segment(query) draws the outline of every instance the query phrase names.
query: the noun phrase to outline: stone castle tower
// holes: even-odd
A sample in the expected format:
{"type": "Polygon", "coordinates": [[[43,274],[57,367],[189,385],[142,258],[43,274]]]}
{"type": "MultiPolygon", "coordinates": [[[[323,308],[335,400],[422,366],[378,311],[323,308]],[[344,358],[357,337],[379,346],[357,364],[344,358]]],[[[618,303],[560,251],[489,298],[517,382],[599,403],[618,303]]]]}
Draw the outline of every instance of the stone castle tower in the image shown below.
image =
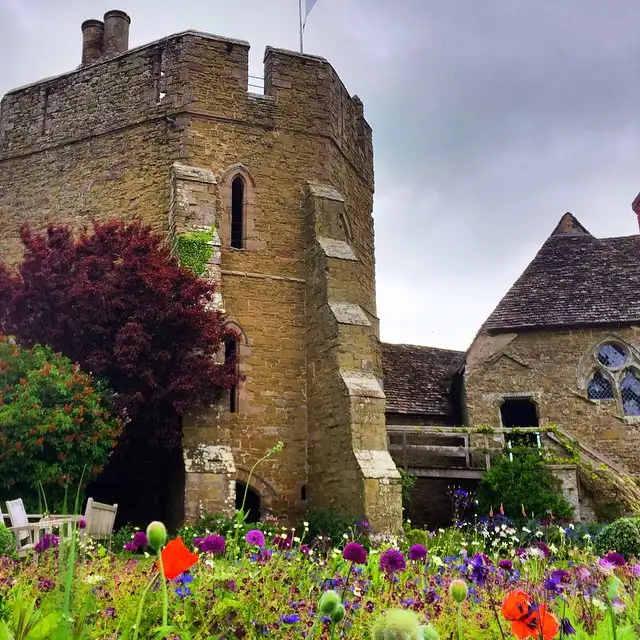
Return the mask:
{"type": "Polygon", "coordinates": [[[233,509],[237,487],[246,483],[252,465],[281,439],[285,450],[259,467],[249,486],[262,511],[297,518],[308,504],[368,519],[376,530],[397,530],[401,522],[399,475],[387,449],[378,321],[376,314],[372,204],[374,188],[372,138],[359,98],[350,95],[330,64],[322,58],[267,47],[264,60],[264,95],[248,93],[248,43],[189,30],[134,49],[128,49],[130,18],[122,11],[108,11],[103,21],[89,20],[82,24],[82,60],[77,70],[8,92],[1,102],[0,133],[0,259],[13,266],[20,260],[19,225],[28,220],[37,230],[52,222],[79,227],[115,217],[143,220],[177,246],[183,234],[210,229],[212,252],[203,274],[219,283],[220,303],[243,339],[226,347],[236,353],[244,382],[215,406],[203,408],[184,420],[185,517],[193,521],[199,513],[233,509]]]}

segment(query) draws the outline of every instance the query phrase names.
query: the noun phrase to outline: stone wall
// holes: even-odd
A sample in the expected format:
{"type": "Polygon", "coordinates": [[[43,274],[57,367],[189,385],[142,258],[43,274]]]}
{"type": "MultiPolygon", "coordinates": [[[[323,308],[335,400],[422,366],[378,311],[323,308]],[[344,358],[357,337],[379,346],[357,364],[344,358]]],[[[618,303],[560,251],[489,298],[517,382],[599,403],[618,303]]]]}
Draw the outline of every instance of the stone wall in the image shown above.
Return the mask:
{"type": "Polygon", "coordinates": [[[629,327],[617,329],[591,329],[501,334],[493,336],[482,333],[477,337],[469,351],[464,383],[466,421],[469,426],[501,426],[500,406],[505,399],[515,397],[531,398],[537,405],[540,426],[558,425],[583,442],[591,446],[604,456],[635,474],[640,473],[640,457],[636,454],[640,443],[640,423],[637,417],[624,416],[620,399],[595,401],[588,399],[586,385],[595,364],[594,352],[598,345],[609,340],[626,345],[631,354],[636,358],[640,344],[640,327],[629,327]]]}
{"type": "MultiPolygon", "coordinates": [[[[205,275],[221,285],[219,302],[241,335],[240,370],[247,377],[238,390],[238,412],[230,413],[227,397],[184,418],[187,514],[191,519],[202,509],[231,509],[234,480],[246,479],[250,467],[280,439],[286,444],[283,452],[259,468],[254,484],[269,511],[295,519],[306,508],[305,495],[322,497],[326,478],[307,472],[308,424],[313,424],[313,439],[331,439],[333,423],[340,422],[345,445],[352,438],[349,476],[334,476],[336,497],[344,490],[349,499],[335,501],[359,513],[366,502],[372,518],[397,525],[399,493],[384,441],[384,395],[354,394],[351,372],[365,371],[374,382],[380,378],[380,352],[376,314],[373,218],[373,156],[370,129],[364,118],[362,103],[348,93],[330,64],[321,58],[268,48],[265,55],[265,95],[248,94],[248,43],[190,31],[152,43],[77,70],[9,93],[3,100],[0,121],[0,243],[3,260],[15,266],[21,255],[17,234],[22,221],[41,229],[51,221],[79,226],[112,217],[139,218],[172,239],[181,232],[213,226],[219,231],[212,264],[205,275]],[[344,203],[325,236],[347,240],[357,265],[346,277],[335,277],[315,309],[308,298],[319,265],[312,254],[327,260],[339,275],[345,267],[341,258],[324,257],[306,201],[309,182],[339,190],[344,203]],[[245,180],[246,245],[242,250],[229,247],[230,182],[238,174],[245,180]],[[336,365],[325,372],[324,391],[311,399],[308,387],[329,349],[336,365]],[[364,333],[335,319],[351,313],[343,303],[356,304],[367,323],[364,333]],[[382,466],[389,482],[380,495],[382,466]]],[[[335,461],[316,450],[313,467],[335,461]]]]}

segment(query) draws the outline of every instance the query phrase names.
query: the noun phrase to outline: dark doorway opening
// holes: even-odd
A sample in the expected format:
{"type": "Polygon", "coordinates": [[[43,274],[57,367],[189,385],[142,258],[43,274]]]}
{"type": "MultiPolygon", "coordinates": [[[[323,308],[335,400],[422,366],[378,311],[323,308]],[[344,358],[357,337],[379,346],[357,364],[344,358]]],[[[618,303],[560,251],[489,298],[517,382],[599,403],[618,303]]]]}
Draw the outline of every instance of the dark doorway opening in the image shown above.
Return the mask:
{"type": "Polygon", "coordinates": [[[239,510],[242,506],[246,490],[246,499],[244,503],[244,511],[249,513],[245,521],[251,523],[259,522],[261,518],[260,499],[259,494],[249,487],[247,491],[247,484],[237,481],[236,484],[236,509],[239,510]]]}
{"type": "MultiPolygon", "coordinates": [[[[539,427],[539,423],[537,407],[533,400],[526,398],[515,398],[513,399],[506,399],[503,403],[500,410],[502,424],[505,429],[512,429],[535,428],[539,427]]],[[[505,434],[505,439],[508,449],[533,448],[537,449],[540,448],[540,435],[536,432],[530,432],[526,433],[519,433],[505,434]]]]}

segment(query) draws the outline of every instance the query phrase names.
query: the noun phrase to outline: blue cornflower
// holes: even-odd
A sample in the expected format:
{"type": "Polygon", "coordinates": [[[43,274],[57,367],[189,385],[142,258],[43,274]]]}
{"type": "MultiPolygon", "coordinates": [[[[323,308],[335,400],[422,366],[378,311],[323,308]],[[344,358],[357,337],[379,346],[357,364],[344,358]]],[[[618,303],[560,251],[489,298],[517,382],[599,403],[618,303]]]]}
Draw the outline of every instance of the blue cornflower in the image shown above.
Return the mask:
{"type": "Polygon", "coordinates": [[[181,586],[177,588],[176,587],[175,592],[179,597],[183,598],[189,595],[191,595],[191,591],[188,587],[184,586],[181,586]]]}
{"type": "Polygon", "coordinates": [[[281,618],[280,619],[282,623],[287,624],[294,624],[300,621],[301,619],[299,615],[295,614],[288,614],[281,616],[281,618]]]}

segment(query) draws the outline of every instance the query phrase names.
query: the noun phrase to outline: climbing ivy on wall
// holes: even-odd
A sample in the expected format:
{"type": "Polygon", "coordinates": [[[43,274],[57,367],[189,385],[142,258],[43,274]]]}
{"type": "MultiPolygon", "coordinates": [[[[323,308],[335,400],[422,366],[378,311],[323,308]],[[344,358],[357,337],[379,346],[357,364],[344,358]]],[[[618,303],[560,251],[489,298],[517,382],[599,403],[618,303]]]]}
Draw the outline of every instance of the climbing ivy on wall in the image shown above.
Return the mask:
{"type": "Polygon", "coordinates": [[[185,266],[197,276],[201,276],[204,272],[213,252],[213,248],[210,243],[213,239],[215,232],[215,227],[210,227],[212,229],[189,232],[178,235],[177,240],[177,250],[180,263],[185,266]]]}

